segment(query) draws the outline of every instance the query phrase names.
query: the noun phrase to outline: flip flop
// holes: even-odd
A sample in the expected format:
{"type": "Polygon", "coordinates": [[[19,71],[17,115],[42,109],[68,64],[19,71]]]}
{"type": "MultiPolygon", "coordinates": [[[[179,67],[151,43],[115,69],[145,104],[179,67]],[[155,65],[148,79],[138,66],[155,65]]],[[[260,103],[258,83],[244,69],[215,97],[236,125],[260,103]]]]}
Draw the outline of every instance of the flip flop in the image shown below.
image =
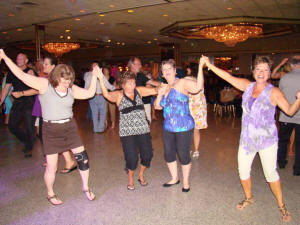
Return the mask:
{"type": "Polygon", "coordinates": [[[132,187],[131,185],[127,185],[127,189],[130,190],[135,190],[135,188],[132,184],[132,187]]]}
{"type": "Polygon", "coordinates": [[[148,182],[147,181],[143,181],[143,183],[141,179],[138,179],[138,183],[139,182],[141,186],[147,186],[148,184],[148,182]]]}
{"type": "Polygon", "coordinates": [[[56,204],[51,201],[53,200],[51,199],[56,199],[57,201],[61,199],[58,199],[57,195],[54,194],[53,196],[47,196],[47,199],[51,204],[56,206],[57,205],[61,205],[62,203],[63,202],[56,204]]]}
{"type": "Polygon", "coordinates": [[[72,166],[74,167],[69,168],[65,168],[61,170],[60,171],[61,174],[66,174],[71,172],[77,169],[77,165],[72,166]]]}
{"type": "Polygon", "coordinates": [[[86,193],[84,194],[89,193],[89,194],[91,197],[93,193],[94,194],[94,198],[91,199],[87,197],[87,195],[85,196],[89,199],[87,200],[91,201],[95,200],[96,197],[94,193],[89,189],[87,190],[83,190],[83,193],[86,193]]]}

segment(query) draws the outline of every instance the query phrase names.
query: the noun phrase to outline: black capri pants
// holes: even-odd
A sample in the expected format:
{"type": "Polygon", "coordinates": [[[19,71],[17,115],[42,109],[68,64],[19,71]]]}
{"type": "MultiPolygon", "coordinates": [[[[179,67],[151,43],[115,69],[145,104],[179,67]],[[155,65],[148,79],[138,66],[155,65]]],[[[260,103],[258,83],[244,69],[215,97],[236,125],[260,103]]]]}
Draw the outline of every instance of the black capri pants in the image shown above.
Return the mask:
{"type": "Polygon", "coordinates": [[[163,129],[164,154],[165,159],[167,163],[170,163],[176,161],[176,153],[177,153],[179,160],[182,165],[187,165],[191,162],[190,151],[193,135],[193,129],[188,131],[180,132],[170,132],[163,129]]]}
{"type": "Polygon", "coordinates": [[[131,170],[135,170],[137,168],[138,160],[139,156],[138,155],[140,152],[141,164],[146,167],[150,167],[150,163],[153,156],[153,152],[151,138],[150,133],[145,133],[147,134],[136,135],[121,137],[120,136],[121,139],[124,155],[126,163],[126,168],[131,170]]]}

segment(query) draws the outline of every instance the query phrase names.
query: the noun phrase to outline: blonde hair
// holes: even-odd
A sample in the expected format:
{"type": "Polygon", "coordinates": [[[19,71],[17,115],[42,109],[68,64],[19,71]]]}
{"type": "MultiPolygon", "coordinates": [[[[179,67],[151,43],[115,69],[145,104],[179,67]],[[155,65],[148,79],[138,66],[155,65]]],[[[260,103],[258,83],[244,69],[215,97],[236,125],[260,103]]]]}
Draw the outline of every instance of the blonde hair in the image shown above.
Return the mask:
{"type": "Polygon", "coordinates": [[[61,78],[63,78],[67,80],[71,80],[70,86],[71,88],[75,79],[75,73],[72,67],[68,65],[64,64],[59,64],[51,71],[49,79],[49,82],[54,88],[58,86],[59,83],[61,78]]]}

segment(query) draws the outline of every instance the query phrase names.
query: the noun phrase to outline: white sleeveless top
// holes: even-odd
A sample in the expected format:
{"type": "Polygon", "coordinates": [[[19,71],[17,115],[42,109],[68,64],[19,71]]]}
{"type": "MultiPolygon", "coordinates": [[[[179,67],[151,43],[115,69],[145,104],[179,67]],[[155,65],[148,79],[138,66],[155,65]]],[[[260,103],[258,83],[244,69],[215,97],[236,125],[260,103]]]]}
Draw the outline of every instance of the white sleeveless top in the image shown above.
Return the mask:
{"type": "Polygon", "coordinates": [[[39,94],[39,98],[41,105],[42,111],[42,115],[43,119],[48,120],[60,120],[67,119],[73,117],[73,113],[72,108],[74,101],[73,93],[71,88],[68,88],[65,96],[60,96],[60,94],[49,84],[47,89],[45,93],[43,94],[39,94]]]}

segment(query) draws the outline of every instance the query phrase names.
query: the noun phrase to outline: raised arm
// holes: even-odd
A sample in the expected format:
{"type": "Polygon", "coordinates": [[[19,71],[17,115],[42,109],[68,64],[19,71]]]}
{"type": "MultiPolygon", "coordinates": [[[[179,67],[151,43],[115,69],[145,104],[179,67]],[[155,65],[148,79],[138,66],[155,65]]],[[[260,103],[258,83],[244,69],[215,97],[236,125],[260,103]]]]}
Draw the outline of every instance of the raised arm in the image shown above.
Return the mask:
{"type": "Polygon", "coordinates": [[[204,88],[204,82],[203,71],[203,67],[205,63],[205,62],[204,58],[201,57],[199,61],[198,72],[197,77],[197,81],[195,82],[194,80],[188,79],[184,79],[185,83],[185,88],[188,92],[193,93],[191,94],[197,93],[204,88]]]}
{"type": "Polygon", "coordinates": [[[166,93],[168,86],[168,84],[161,84],[161,85],[158,89],[157,97],[154,102],[154,108],[157,110],[162,110],[163,108],[160,103],[163,97],[166,93]]]}
{"type": "Polygon", "coordinates": [[[273,70],[271,74],[271,78],[274,79],[278,79],[282,77],[284,73],[285,72],[278,72],[278,71],[282,65],[283,66],[286,62],[287,64],[288,58],[284,58],[273,70]]]}
{"type": "Polygon", "coordinates": [[[285,96],[282,91],[278,88],[274,87],[272,90],[271,97],[271,101],[275,103],[276,106],[277,104],[279,108],[285,113],[290,116],[292,116],[299,110],[300,106],[300,91],[298,91],[296,95],[296,99],[293,104],[290,104],[285,97],[285,96]]]}
{"type": "Polygon", "coordinates": [[[139,94],[144,97],[146,96],[157,95],[157,92],[158,88],[150,87],[138,86],[137,88],[136,86],[136,90],[140,93],[139,94]]]}
{"type": "Polygon", "coordinates": [[[205,58],[204,59],[205,63],[209,69],[210,69],[217,75],[221,78],[228,82],[236,88],[242,91],[246,90],[246,89],[251,82],[249,80],[242,78],[238,78],[233,76],[227,72],[217,67],[210,63],[209,58],[205,56],[201,56],[205,58]]]}
{"type": "Polygon", "coordinates": [[[75,99],[87,99],[92,97],[95,95],[96,89],[97,76],[98,76],[100,72],[100,68],[97,66],[93,67],[92,76],[89,87],[88,89],[78,87],[77,85],[73,85],[72,88],[73,94],[75,99]]]}
{"type": "Polygon", "coordinates": [[[108,92],[107,88],[106,87],[104,79],[105,79],[105,78],[102,72],[101,72],[100,76],[99,74],[100,85],[102,92],[103,96],[108,100],[111,102],[116,103],[118,99],[119,95],[119,91],[108,92]]]}
{"type": "Polygon", "coordinates": [[[47,89],[48,85],[48,80],[44,78],[38,77],[35,76],[28,73],[24,73],[9,57],[7,57],[3,50],[4,49],[0,49],[0,59],[2,59],[4,60],[6,64],[15,76],[19,79],[25,84],[30,87],[35,89],[42,93],[47,89]]]}

